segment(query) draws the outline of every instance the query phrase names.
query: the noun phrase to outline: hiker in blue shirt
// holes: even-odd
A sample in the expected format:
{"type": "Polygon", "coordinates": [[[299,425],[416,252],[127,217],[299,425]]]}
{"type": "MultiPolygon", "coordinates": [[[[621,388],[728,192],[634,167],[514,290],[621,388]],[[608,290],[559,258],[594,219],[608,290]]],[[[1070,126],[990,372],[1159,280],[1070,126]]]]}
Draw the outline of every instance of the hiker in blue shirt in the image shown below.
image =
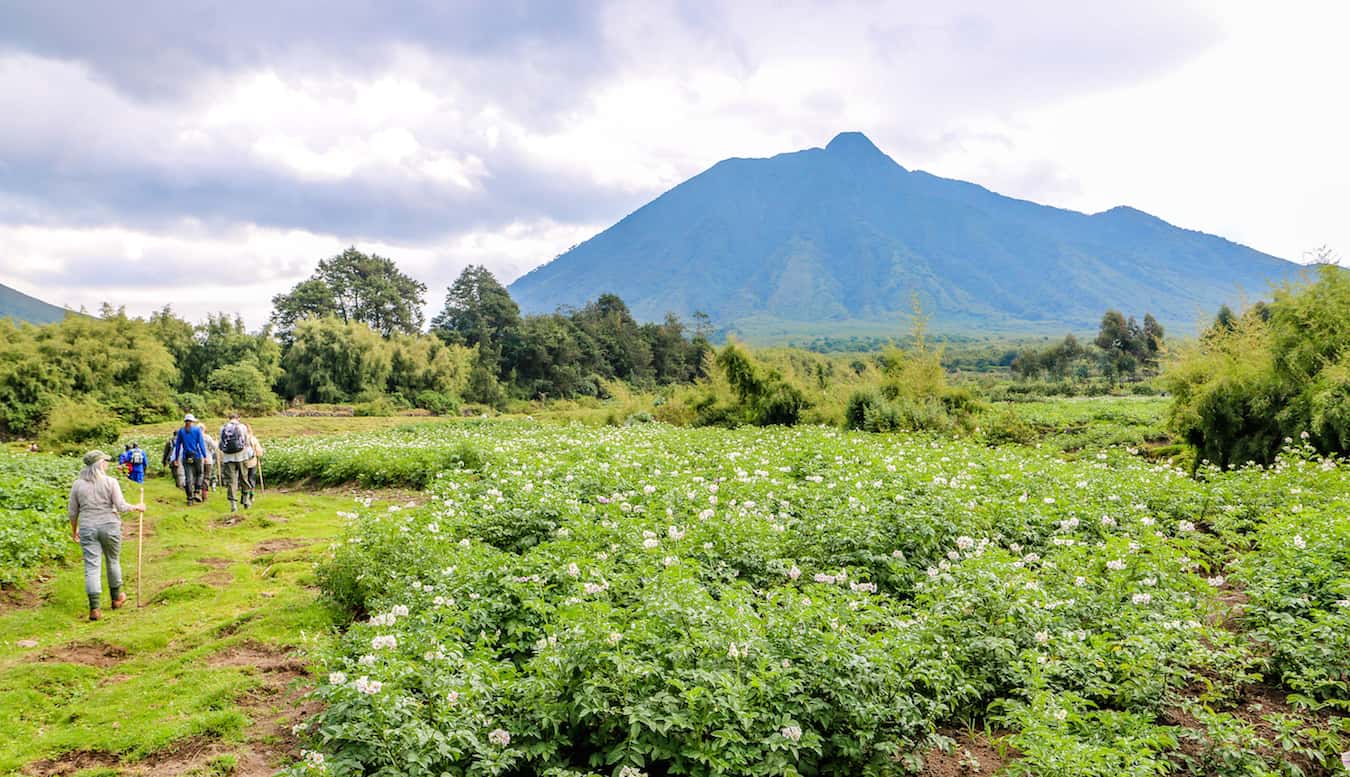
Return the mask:
{"type": "Polygon", "coordinates": [[[119,467],[123,472],[129,476],[130,472],[130,463],[131,445],[128,443],[124,445],[124,450],[117,459],[119,467]]]}
{"type": "Polygon", "coordinates": [[[138,442],[132,442],[130,450],[125,453],[128,476],[130,480],[139,484],[143,484],[147,465],[147,458],[144,451],[139,448],[138,442]]]}
{"type": "Polygon", "coordinates": [[[196,422],[195,416],[190,413],[184,417],[184,425],[175,434],[171,461],[179,465],[183,474],[183,484],[187,498],[188,505],[204,500],[203,463],[208,454],[202,429],[196,422]]]}

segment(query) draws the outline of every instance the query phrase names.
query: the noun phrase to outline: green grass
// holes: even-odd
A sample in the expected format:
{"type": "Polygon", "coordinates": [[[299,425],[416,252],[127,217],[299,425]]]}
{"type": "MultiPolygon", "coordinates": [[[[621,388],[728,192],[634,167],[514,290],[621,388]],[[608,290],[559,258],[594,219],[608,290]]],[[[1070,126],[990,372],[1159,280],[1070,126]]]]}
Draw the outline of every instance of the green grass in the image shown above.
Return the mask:
{"type": "Polygon", "coordinates": [[[207,505],[184,508],[181,493],[167,479],[151,478],[146,487],[148,523],[154,530],[144,541],[143,608],[136,608],[136,520],[125,521],[122,560],[126,589],[131,599],[123,610],[104,609],[103,621],[89,623],[80,564],[60,566],[49,580],[29,586],[33,604],[0,609],[0,709],[4,709],[5,736],[0,737],[0,774],[20,774],[33,761],[82,750],[110,754],[131,763],[193,737],[204,737],[247,752],[256,733],[250,729],[258,708],[241,706],[240,699],[269,680],[248,666],[212,666],[224,651],[255,644],[307,654],[327,641],[335,618],[312,591],[312,558],[325,551],[341,520],[336,512],[352,505],[351,497],[268,492],[234,525],[219,525],[226,514],[224,496],[216,493],[207,505]],[[126,650],[125,659],[105,667],[59,660],[68,645],[102,642],[126,650]],[[307,545],[264,552],[263,543],[282,538],[307,545]],[[38,647],[20,647],[21,640],[37,640],[38,647]]]}

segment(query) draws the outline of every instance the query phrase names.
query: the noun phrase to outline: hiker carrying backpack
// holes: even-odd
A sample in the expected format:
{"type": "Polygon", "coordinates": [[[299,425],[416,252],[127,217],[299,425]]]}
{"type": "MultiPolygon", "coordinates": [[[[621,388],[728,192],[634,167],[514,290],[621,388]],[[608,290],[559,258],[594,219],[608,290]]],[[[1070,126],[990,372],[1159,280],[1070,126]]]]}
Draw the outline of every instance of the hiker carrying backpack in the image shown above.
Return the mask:
{"type": "Polygon", "coordinates": [[[218,444],[221,452],[227,454],[241,453],[247,445],[247,436],[243,426],[237,419],[231,418],[221,429],[218,444]]]}
{"type": "Polygon", "coordinates": [[[226,424],[220,429],[218,445],[222,461],[222,478],[225,484],[231,512],[237,512],[236,502],[241,502],[246,509],[252,502],[252,489],[248,482],[246,462],[255,456],[249,444],[249,433],[247,428],[239,419],[237,414],[232,414],[226,424]]]}
{"type": "Polygon", "coordinates": [[[140,448],[138,443],[132,443],[131,449],[126,453],[128,478],[132,481],[138,483],[143,483],[146,469],[147,460],[144,450],[140,448]]]}

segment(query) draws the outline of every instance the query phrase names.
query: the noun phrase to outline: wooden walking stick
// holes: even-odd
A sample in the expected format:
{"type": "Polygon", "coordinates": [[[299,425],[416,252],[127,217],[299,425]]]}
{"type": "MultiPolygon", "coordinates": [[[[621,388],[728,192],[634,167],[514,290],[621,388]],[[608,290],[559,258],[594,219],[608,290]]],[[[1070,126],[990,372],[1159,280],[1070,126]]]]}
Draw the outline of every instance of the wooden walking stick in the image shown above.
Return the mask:
{"type": "MultiPolygon", "coordinates": [[[[136,604],[137,608],[142,607],[141,589],[142,569],[143,523],[144,521],[144,511],[139,512],[138,523],[137,564],[136,599],[136,604]]],[[[140,501],[143,506],[145,502],[143,482],[140,486],[140,501]]]]}

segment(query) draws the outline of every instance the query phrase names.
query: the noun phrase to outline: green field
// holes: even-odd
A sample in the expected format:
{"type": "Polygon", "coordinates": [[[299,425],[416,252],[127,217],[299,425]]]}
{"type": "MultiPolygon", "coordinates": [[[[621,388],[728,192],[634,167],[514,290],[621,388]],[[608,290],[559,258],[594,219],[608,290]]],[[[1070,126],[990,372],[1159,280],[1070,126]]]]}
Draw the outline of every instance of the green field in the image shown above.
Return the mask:
{"type": "Polygon", "coordinates": [[[605,775],[721,774],[1310,775],[1339,773],[1350,727],[1350,468],[1293,446],[1274,468],[1189,474],[1137,448],[1160,428],[1161,400],[1120,398],[1023,403],[1010,410],[1035,433],[1029,443],[993,445],[979,432],[965,438],[847,433],[821,427],[757,430],[679,429],[658,424],[596,428],[510,419],[418,424],[406,419],[354,419],[347,434],[305,434],[305,421],[277,420],[267,462],[268,481],[306,490],[269,493],[243,521],[230,524],[220,502],[186,511],[166,481],[153,481],[145,608],[83,622],[79,568],[58,563],[0,614],[0,703],[18,712],[19,735],[0,745],[0,772],[61,773],[53,764],[138,774],[176,757],[200,773],[255,774],[292,758],[294,774],[605,775]],[[342,483],[378,490],[357,502],[342,483]]]}

